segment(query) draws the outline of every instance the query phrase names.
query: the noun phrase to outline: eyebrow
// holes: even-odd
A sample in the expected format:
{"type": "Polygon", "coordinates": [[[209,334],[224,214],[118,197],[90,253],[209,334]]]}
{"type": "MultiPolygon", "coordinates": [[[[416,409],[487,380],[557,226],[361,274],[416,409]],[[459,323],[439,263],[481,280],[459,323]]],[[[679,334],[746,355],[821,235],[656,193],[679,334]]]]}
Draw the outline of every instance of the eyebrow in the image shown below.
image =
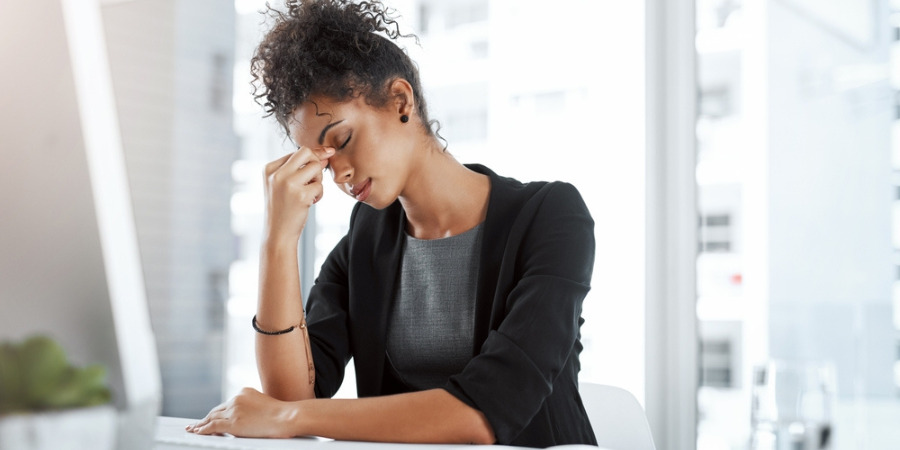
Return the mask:
{"type": "Polygon", "coordinates": [[[324,140],[327,132],[329,130],[333,127],[343,122],[345,120],[341,120],[336,122],[330,123],[324,127],[319,136],[318,141],[319,145],[323,145],[324,144],[324,140]]]}

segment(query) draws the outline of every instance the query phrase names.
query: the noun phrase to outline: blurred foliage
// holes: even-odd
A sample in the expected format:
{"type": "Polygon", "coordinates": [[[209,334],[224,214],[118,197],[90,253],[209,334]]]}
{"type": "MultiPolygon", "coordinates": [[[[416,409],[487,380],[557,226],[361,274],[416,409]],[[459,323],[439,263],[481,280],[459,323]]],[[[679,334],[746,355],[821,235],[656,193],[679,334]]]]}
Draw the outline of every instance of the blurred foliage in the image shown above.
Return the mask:
{"type": "Polygon", "coordinates": [[[70,365],[61,346],[49,337],[43,336],[33,336],[20,343],[8,342],[0,343],[0,415],[15,413],[38,412],[102,405],[111,402],[111,393],[106,383],[106,369],[98,364],[81,368],[70,365]]]}

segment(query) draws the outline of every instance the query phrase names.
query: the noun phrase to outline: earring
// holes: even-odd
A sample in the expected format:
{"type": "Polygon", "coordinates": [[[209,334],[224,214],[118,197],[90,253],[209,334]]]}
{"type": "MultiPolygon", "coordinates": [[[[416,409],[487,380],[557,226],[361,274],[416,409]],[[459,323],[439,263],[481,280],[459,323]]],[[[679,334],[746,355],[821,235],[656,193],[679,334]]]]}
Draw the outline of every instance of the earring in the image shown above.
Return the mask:
{"type": "Polygon", "coordinates": [[[405,115],[401,115],[400,119],[402,123],[407,123],[409,121],[409,117],[408,116],[404,114],[405,115]]]}

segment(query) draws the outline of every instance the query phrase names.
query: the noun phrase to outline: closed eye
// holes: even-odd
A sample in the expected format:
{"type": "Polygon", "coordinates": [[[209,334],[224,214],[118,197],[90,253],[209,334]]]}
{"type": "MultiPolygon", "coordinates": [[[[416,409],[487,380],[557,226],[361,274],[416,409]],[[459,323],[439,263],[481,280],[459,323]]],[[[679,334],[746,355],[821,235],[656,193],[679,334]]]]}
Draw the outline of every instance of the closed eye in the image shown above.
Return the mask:
{"type": "MultiPolygon", "coordinates": [[[[345,141],[338,147],[338,150],[343,150],[349,143],[352,136],[352,132],[351,134],[349,134],[345,141]]],[[[332,168],[331,167],[330,161],[325,168],[326,171],[332,168]]]]}

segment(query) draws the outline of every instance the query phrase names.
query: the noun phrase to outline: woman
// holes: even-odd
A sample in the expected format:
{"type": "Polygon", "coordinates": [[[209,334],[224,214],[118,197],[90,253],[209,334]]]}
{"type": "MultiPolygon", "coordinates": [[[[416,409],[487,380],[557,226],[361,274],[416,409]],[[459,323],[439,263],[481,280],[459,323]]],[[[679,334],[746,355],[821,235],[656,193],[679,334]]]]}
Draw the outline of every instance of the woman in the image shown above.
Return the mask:
{"type": "Polygon", "coordinates": [[[538,447],[596,443],[577,390],[582,302],[588,290],[594,259],[593,221],[576,188],[564,183],[521,183],[478,165],[461,165],[447,152],[433,132],[415,65],[391,39],[399,37],[396,24],[377,1],[359,4],[338,0],[287,3],[287,13],[273,13],[275,25],[259,46],[252,62],[254,84],[268,114],[274,114],[299,149],[267,165],[265,172],[267,199],[266,234],[262,248],[260,301],[254,321],[258,366],[264,394],[248,388],[187,429],[195,433],[269,437],[308,435],[362,441],[506,444],[538,447]],[[322,169],[327,169],[344,192],[359,200],[351,215],[349,232],[332,251],[310,291],[306,313],[302,307],[296,247],[311,206],[322,198],[322,169]],[[359,399],[331,399],[343,380],[345,364],[354,357],[359,399]]]}

